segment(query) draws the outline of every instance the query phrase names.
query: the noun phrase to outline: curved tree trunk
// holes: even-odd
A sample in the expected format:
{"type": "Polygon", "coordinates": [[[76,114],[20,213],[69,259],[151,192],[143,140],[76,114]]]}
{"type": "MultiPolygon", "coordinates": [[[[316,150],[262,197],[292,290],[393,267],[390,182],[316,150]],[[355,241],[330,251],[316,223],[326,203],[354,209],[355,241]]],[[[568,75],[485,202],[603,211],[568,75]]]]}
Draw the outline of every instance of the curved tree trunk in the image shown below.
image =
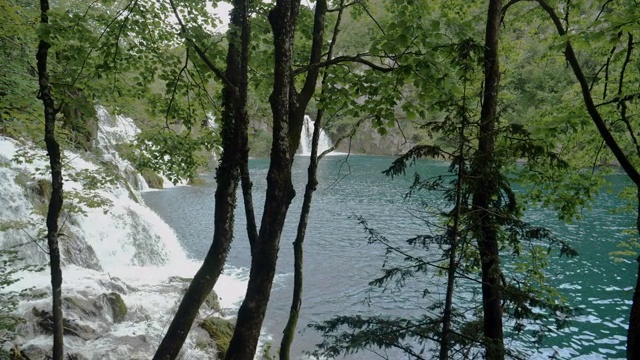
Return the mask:
{"type": "Polygon", "coordinates": [[[214,286],[223,270],[233,237],[234,212],[236,201],[236,193],[240,176],[242,159],[247,155],[243,150],[246,146],[245,131],[248,118],[246,110],[247,90],[247,75],[249,27],[248,18],[248,0],[234,0],[230,26],[235,27],[238,31],[230,31],[226,76],[231,83],[225,85],[223,92],[224,105],[222,117],[222,132],[223,150],[219,166],[216,171],[217,186],[215,196],[214,234],[212,244],[201,266],[186,292],[167,332],[156,352],[154,360],[176,359],[203,302],[214,286]]]}
{"type": "MultiPolygon", "coordinates": [[[[63,187],[62,168],[60,147],[55,137],[55,123],[56,111],[50,88],[47,64],[50,45],[46,40],[40,39],[36,56],[39,82],[39,89],[38,98],[43,102],[45,123],[45,134],[44,138],[49,158],[51,170],[52,191],[46,220],[47,230],[47,240],[49,251],[52,291],[53,337],[53,347],[52,360],[62,360],[64,351],[63,336],[63,321],[61,296],[62,274],[58,237],[59,233],[58,221],[63,202],[63,187]]],[[[47,26],[49,5],[48,0],[40,0],[41,26],[47,26]]]]}
{"type": "Polygon", "coordinates": [[[501,0],[490,0],[489,5],[485,38],[484,69],[485,74],[483,98],[478,139],[478,148],[472,163],[472,176],[475,180],[472,201],[472,213],[474,232],[477,240],[481,261],[482,276],[483,324],[485,343],[486,359],[493,360],[503,360],[505,353],[503,335],[501,276],[497,225],[491,209],[492,198],[498,193],[497,173],[499,169],[495,158],[495,146],[497,115],[497,107],[500,75],[499,70],[498,47],[500,18],[502,13],[501,0]]]}
{"type": "MultiPolygon", "coordinates": [[[[616,159],[627,175],[631,179],[638,189],[638,215],[636,226],[640,236],[640,173],[636,167],[632,164],[628,157],[620,147],[610,131],[607,127],[593,99],[589,85],[576,56],[570,41],[567,40],[565,47],[564,55],[580,85],[584,103],[589,114],[603,139],[614,155],[616,159]]],[[[627,358],[631,360],[640,358],[640,256],[638,259],[638,276],[632,300],[632,305],[630,313],[627,341],[627,358]]],[[[560,36],[566,35],[566,30],[564,28],[560,19],[552,7],[545,0],[538,0],[538,2],[551,18],[560,36]]]]}
{"type": "Polygon", "coordinates": [[[318,153],[318,144],[321,124],[322,110],[319,110],[315,123],[314,131],[312,137],[312,146],[308,171],[308,179],[304,195],[303,203],[297,229],[296,237],[293,244],[294,250],[294,285],[289,316],[287,323],[283,332],[283,336],[280,347],[279,356],[280,360],[289,360],[291,347],[294,338],[299,316],[300,309],[302,301],[303,283],[303,245],[304,241],[311,208],[312,197],[318,183],[317,179],[318,153]]]}

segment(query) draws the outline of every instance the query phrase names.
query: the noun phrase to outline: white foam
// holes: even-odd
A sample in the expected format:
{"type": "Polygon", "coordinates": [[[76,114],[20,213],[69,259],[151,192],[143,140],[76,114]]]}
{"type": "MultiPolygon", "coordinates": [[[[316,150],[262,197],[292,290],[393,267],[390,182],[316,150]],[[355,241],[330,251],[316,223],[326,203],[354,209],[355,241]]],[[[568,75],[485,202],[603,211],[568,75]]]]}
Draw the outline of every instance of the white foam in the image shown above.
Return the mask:
{"type": "MultiPolygon", "coordinates": [[[[200,264],[188,258],[174,231],[133,192],[148,189],[146,183],[127,160],[121,158],[115,149],[118,144],[131,142],[139,131],[132,120],[119,116],[111,117],[104,108],[98,106],[99,130],[96,145],[100,147],[101,161],[108,161],[115,165],[129,182],[137,182],[137,186],[132,186],[120,179],[117,184],[105,186],[87,194],[107,200],[106,207],[92,208],[80,204],[86,215],[73,214],[65,218],[61,232],[68,236],[61,237],[61,251],[63,259],[63,295],[94,301],[97,296],[114,291],[112,286],[123,286],[121,295],[128,309],[125,321],[119,324],[92,324],[101,329],[98,338],[86,341],[68,336],[64,344],[69,351],[83,354],[88,358],[119,359],[137,357],[149,357],[161,339],[172,317],[186,284],[169,280],[173,276],[192,278],[200,264]],[[122,344],[123,339],[132,338],[130,345],[122,344]]],[[[24,230],[11,230],[0,232],[0,248],[30,242],[39,229],[44,228],[44,218],[34,214],[23,184],[18,183],[17,178],[22,176],[28,179],[45,178],[47,163],[46,152],[5,137],[0,137],[0,181],[4,185],[0,196],[0,221],[32,220],[33,225],[24,230]],[[31,162],[18,164],[10,161],[21,151],[28,151],[31,162]]],[[[247,270],[227,268],[215,286],[222,308],[236,309],[246,293],[247,270]]],[[[21,280],[4,291],[34,288],[50,292],[49,271],[37,273],[18,273],[21,280]]],[[[91,158],[64,151],[65,168],[74,171],[96,171],[100,169],[91,158]]],[[[32,345],[48,348],[52,337],[37,334],[25,327],[20,343],[23,347],[32,345]]],[[[48,264],[45,251],[34,245],[20,247],[22,254],[29,263],[48,264]]],[[[196,340],[191,334],[184,346],[183,359],[202,359],[214,356],[196,348],[196,340]]],[[[23,300],[18,309],[19,314],[31,314],[31,308],[50,309],[50,299],[46,298],[23,300]]],[[[72,191],[86,192],[82,178],[72,181],[65,169],[64,190],[68,196],[72,191]]]]}
{"type": "MultiPolygon", "coordinates": [[[[312,139],[315,126],[315,122],[311,120],[310,116],[305,115],[304,120],[303,128],[301,134],[298,155],[305,156],[309,156],[311,152],[312,139]]],[[[331,141],[327,134],[321,129],[318,145],[318,154],[320,154],[331,147],[332,147],[331,141]]]]}

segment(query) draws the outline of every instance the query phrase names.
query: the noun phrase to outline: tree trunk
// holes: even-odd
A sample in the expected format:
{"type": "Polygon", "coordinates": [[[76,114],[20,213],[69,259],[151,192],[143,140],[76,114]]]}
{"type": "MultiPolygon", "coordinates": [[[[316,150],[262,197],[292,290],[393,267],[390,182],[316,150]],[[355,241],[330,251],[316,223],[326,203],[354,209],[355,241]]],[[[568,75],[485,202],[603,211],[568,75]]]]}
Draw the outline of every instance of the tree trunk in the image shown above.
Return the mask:
{"type": "Polygon", "coordinates": [[[295,240],[293,244],[294,248],[294,285],[292,297],[292,301],[288,320],[284,330],[279,352],[280,360],[290,360],[290,351],[295,335],[295,331],[297,326],[302,299],[303,285],[303,246],[310,213],[313,194],[318,183],[317,179],[318,155],[318,145],[321,129],[323,110],[318,110],[312,137],[312,145],[308,170],[308,181],[305,190],[304,197],[295,240]]]}
{"type": "Polygon", "coordinates": [[[457,250],[459,242],[461,211],[463,184],[465,173],[464,169],[466,160],[464,156],[465,146],[465,127],[468,125],[463,117],[458,138],[460,143],[458,150],[459,151],[458,168],[456,183],[456,188],[455,205],[453,211],[454,221],[450,239],[449,258],[447,273],[447,287],[442,322],[442,327],[439,360],[448,360],[451,340],[451,323],[453,307],[453,296],[455,283],[457,264],[457,250]]]}
{"type": "MultiPolygon", "coordinates": [[[[61,290],[62,280],[61,262],[58,238],[59,233],[58,220],[63,202],[63,187],[62,168],[60,147],[55,137],[55,123],[56,111],[52,97],[47,66],[50,45],[45,39],[40,39],[36,56],[39,82],[39,91],[38,96],[42,101],[44,109],[45,127],[45,134],[44,138],[49,158],[51,170],[52,191],[46,220],[47,230],[47,240],[49,251],[52,291],[53,337],[53,347],[52,360],[62,360],[64,351],[63,336],[63,323],[61,290]]],[[[41,16],[41,26],[47,26],[49,5],[48,0],[40,0],[41,16]]]]}
{"type": "MultiPolygon", "coordinates": [[[[640,358],[640,255],[637,259],[638,267],[638,272],[634,291],[632,301],[628,331],[627,342],[627,359],[631,360],[640,358]]],[[[640,185],[637,189],[638,212],[636,222],[636,229],[640,235],[640,185]]]]}
{"type": "Polygon", "coordinates": [[[247,90],[247,75],[249,27],[248,18],[248,0],[234,0],[230,27],[235,27],[238,31],[230,31],[226,76],[232,84],[225,84],[223,92],[224,105],[222,117],[222,129],[221,136],[223,143],[221,160],[216,172],[217,187],[215,194],[214,234],[212,244],[201,266],[186,292],[167,332],[155,354],[154,360],[176,359],[205,298],[211,292],[223,269],[233,236],[234,211],[236,200],[236,190],[239,182],[241,161],[244,156],[243,149],[246,145],[246,139],[241,138],[247,134],[242,131],[248,121],[246,110],[247,90]]]}
{"type": "Polygon", "coordinates": [[[226,359],[253,359],[269,299],[276,266],[280,238],[289,206],[295,194],[291,179],[291,168],[293,155],[290,150],[289,131],[290,99],[292,84],[292,61],[295,24],[299,8],[299,0],[278,0],[269,14],[269,20],[273,30],[275,51],[274,85],[270,100],[273,116],[273,137],[270,166],[267,177],[267,189],[264,210],[257,242],[253,251],[249,282],[245,298],[239,310],[233,337],[227,351],[226,359]]]}
{"type": "MultiPolygon", "coordinates": [[[[308,170],[308,179],[306,187],[294,245],[294,285],[289,317],[283,333],[283,337],[281,341],[279,354],[280,360],[288,360],[291,356],[290,352],[297,326],[302,301],[303,283],[303,247],[313,194],[318,183],[317,178],[317,168],[319,160],[318,153],[318,147],[324,111],[320,108],[317,113],[312,140],[312,145],[308,170]]],[[[327,9],[326,1],[320,0],[316,2],[314,20],[314,39],[310,59],[310,64],[320,61],[323,40],[324,26],[324,19],[327,9]]],[[[302,117],[310,98],[314,91],[318,73],[313,71],[307,78],[302,93],[305,97],[298,106],[302,109],[302,117]],[[313,89],[310,84],[314,84],[313,89]]],[[[327,55],[327,61],[332,58],[333,49],[337,39],[338,29],[342,16],[342,8],[338,14],[332,38],[327,55]]],[[[325,71],[322,82],[323,91],[327,78],[327,73],[325,71]]],[[[295,138],[295,131],[290,130],[290,139],[295,138]]],[[[297,145],[291,145],[290,149],[297,149],[297,145]]],[[[294,143],[299,143],[299,135],[294,143]]],[[[341,9],[344,0],[340,4],[341,9]]]]}
{"type": "Polygon", "coordinates": [[[498,45],[501,13],[501,0],[490,0],[489,5],[485,38],[484,69],[485,74],[483,100],[478,138],[478,149],[474,157],[472,165],[472,175],[475,180],[472,202],[473,226],[480,254],[482,274],[483,326],[485,342],[486,358],[490,360],[504,359],[503,325],[501,300],[500,267],[497,225],[491,209],[492,198],[498,194],[498,168],[495,157],[495,131],[497,120],[497,108],[499,80],[500,76],[499,70],[498,45]]]}

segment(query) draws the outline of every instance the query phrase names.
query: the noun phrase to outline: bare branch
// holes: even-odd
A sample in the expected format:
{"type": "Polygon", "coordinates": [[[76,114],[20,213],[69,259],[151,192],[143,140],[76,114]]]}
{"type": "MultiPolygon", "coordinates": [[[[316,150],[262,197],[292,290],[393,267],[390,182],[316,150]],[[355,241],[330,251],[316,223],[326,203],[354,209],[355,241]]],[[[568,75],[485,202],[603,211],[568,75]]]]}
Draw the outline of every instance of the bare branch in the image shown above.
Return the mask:
{"type": "Polygon", "coordinates": [[[330,9],[327,10],[328,13],[336,12],[340,12],[347,8],[358,4],[359,0],[357,0],[350,3],[342,5],[336,8],[330,9]]]}
{"type": "MultiPolygon", "coordinates": [[[[630,121],[629,120],[627,114],[627,105],[625,100],[619,102],[619,107],[621,119],[625,124],[628,132],[634,144],[636,149],[636,153],[640,156],[640,146],[630,121]]],[[[633,42],[633,35],[630,33],[628,33],[628,42],[626,55],[621,69],[619,81],[618,94],[619,97],[622,96],[626,68],[630,61],[634,43],[633,42]]]]}
{"type": "Polygon", "coordinates": [[[603,13],[605,10],[608,4],[609,4],[614,0],[607,0],[603,5],[595,20],[597,21],[603,13]]]}

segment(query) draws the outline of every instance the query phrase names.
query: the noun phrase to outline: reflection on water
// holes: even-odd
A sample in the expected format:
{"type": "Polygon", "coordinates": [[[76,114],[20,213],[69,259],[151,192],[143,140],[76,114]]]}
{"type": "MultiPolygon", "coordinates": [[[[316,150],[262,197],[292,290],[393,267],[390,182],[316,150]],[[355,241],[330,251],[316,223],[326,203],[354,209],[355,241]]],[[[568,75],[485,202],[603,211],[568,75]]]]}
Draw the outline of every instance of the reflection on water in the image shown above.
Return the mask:
{"type": "MultiPolygon", "coordinates": [[[[368,282],[378,275],[384,259],[384,251],[380,246],[367,244],[365,235],[355,216],[364,216],[371,226],[391,240],[399,243],[408,238],[425,232],[423,206],[437,207],[443,203],[438,194],[421,194],[419,198],[403,198],[413,179],[409,171],[406,177],[387,178],[381,172],[394,160],[390,157],[335,156],[322,159],[318,172],[319,185],[315,195],[305,245],[305,290],[298,336],[293,346],[297,354],[311,350],[320,339],[319,335],[305,328],[309,322],[325,320],[336,314],[366,314],[373,313],[404,314],[419,313],[429,305],[429,300],[420,297],[424,287],[429,287],[431,297],[444,293],[444,286],[440,281],[426,280],[413,291],[370,292],[368,282]]],[[[544,358],[555,353],[562,358],[575,358],[581,355],[590,359],[624,357],[627,318],[636,269],[633,261],[614,262],[609,254],[624,237],[620,232],[634,225],[634,214],[611,214],[610,210],[620,204],[615,195],[602,192],[591,212],[585,210],[583,220],[569,225],[558,222],[552,212],[531,209],[526,216],[534,225],[550,227],[557,236],[572,243],[581,255],[572,259],[554,257],[548,272],[553,285],[557,286],[572,305],[583,310],[569,327],[549,336],[539,350],[531,350],[532,358],[544,358]]],[[[213,174],[204,174],[207,185],[195,187],[178,187],[144,194],[144,200],[174,228],[191,257],[202,260],[210,244],[213,230],[213,196],[215,185],[213,174]]],[[[297,157],[294,166],[294,176],[297,195],[291,207],[282,237],[277,276],[264,325],[277,345],[289,311],[293,269],[292,248],[309,158],[297,157]]],[[[250,267],[249,245],[245,233],[244,211],[240,200],[236,210],[236,235],[227,264],[236,267],[250,267]]],[[[252,159],[250,164],[254,187],[254,197],[257,219],[261,217],[268,162],[263,159],[252,159]]],[[[421,175],[446,173],[447,163],[420,160],[417,166],[421,175]]],[[[614,193],[622,188],[625,176],[612,176],[614,193]]]]}

